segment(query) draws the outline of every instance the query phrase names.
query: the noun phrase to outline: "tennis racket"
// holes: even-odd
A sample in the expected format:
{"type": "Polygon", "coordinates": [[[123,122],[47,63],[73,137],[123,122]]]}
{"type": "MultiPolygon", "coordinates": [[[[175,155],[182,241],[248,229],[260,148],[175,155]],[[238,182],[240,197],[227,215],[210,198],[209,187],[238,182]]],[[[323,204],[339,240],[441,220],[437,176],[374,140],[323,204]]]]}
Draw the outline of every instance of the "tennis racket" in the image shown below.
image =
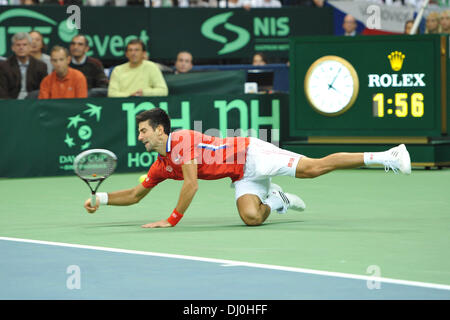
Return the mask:
{"type": "Polygon", "coordinates": [[[117,157],[113,152],[103,149],[91,149],[83,152],[76,156],[74,160],[74,172],[87,184],[91,191],[91,206],[95,208],[96,202],[96,193],[101,183],[114,172],[117,164],[117,157]],[[94,189],[91,183],[96,182],[98,182],[94,189]]]}

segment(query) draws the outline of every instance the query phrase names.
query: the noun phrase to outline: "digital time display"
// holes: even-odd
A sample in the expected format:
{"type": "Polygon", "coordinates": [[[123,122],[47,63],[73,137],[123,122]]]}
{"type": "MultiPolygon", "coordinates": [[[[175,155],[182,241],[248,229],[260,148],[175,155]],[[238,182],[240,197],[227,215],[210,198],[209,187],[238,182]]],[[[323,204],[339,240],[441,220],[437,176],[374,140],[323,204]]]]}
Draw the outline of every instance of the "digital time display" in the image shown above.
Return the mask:
{"type": "Polygon", "coordinates": [[[386,116],[392,115],[396,117],[401,118],[411,117],[420,118],[424,116],[424,97],[423,93],[416,92],[410,95],[407,93],[401,92],[395,94],[393,98],[388,98],[382,93],[378,93],[374,94],[372,98],[373,112],[374,117],[382,118],[386,116]]]}
{"type": "Polygon", "coordinates": [[[450,132],[449,86],[450,72],[449,38],[439,35],[391,35],[374,36],[368,37],[302,37],[291,39],[290,98],[290,138],[300,140],[307,137],[308,141],[334,141],[338,138],[359,137],[367,138],[378,137],[394,137],[399,139],[403,137],[437,137],[444,133],[450,132]],[[320,136],[322,140],[310,140],[320,136]]]}

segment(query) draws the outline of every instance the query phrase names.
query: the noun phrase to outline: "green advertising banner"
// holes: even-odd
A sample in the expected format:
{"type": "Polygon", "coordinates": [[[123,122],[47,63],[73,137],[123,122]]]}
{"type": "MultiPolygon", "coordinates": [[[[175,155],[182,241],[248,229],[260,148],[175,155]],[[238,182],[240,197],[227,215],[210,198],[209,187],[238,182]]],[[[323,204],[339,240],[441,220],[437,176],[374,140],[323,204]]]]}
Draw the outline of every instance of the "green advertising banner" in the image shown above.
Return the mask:
{"type": "Polygon", "coordinates": [[[439,137],[447,133],[446,121],[447,99],[442,93],[448,90],[446,66],[449,60],[448,51],[448,37],[437,35],[421,35],[419,36],[376,36],[304,38],[294,38],[291,43],[291,74],[290,132],[292,137],[309,136],[354,136],[439,137]]]}
{"type": "Polygon", "coordinates": [[[156,158],[157,154],[146,152],[143,146],[137,139],[138,133],[135,121],[136,114],[148,109],[159,107],[167,111],[171,118],[172,130],[183,129],[192,129],[214,136],[256,136],[267,141],[277,144],[286,133],[283,128],[287,128],[286,120],[289,100],[287,94],[275,94],[271,95],[199,95],[190,97],[138,98],[106,98],[43,100],[0,100],[0,129],[2,157],[0,157],[0,177],[23,177],[73,174],[72,164],[75,156],[86,149],[103,148],[113,151],[118,157],[118,172],[127,172],[146,171],[156,158]]]}
{"type": "Polygon", "coordinates": [[[152,45],[151,54],[154,59],[161,59],[168,57],[174,59],[176,53],[182,50],[188,50],[193,54],[194,59],[209,58],[245,58],[250,59],[255,52],[263,52],[269,57],[288,57],[289,49],[289,37],[307,35],[333,35],[333,23],[332,8],[291,7],[287,8],[268,9],[264,8],[247,10],[241,9],[200,9],[190,8],[174,10],[169,8],[154,9],[150,11],[150,25],[155,27],[150,32],[152,45]]]}
{"type": "Polygon", "coordinates": [[[119,60],[124,58],[124,46],[131,38],[140,38],[148,47],[151,59],[175,59],[177,53],[182,50],[189,50],[196,59],[235,58],[250,58],[254,52],[261,51],[271,56],[288,58],[289,37],[304,35],[331,35],[333,31],[332,8],[307,8],[253,9],[248,11],[243,9],[175,8],[102,7],[81,7],[79,12],[69,11],[64,6],[26,6],[22,7],[8,6],[0,6],[0,56],[7,56],[11,54],[10,47],[11,37],[15,32],[37,30],[44,34],[44,39],[48,46],[61,45],[68,47],[73,35],[80,33],[87,35],[91,50],[87,53],[100,59],[119,60]]]}
{"type": "Polygon", "coordinates": [[[88,54],[99,58],[114,59],[120,59],[124,57],[124,46],[131,38],[141,38],[145,43],[149,43],[149,11],[131,7],[125,9],[119,8],[97,7],[82,7],[77,17],[78,12],[67,11],[67,7],[57,6],[34,6],[16,7],[2,6],[0,10],[0,56],[11,55],[11,37],[18,32],[28,32],[32,30],[37,30],[43,34],[45,43],[50,47],[57,45],[68,47],[73,36],[79,33],[85,34],[88,39],[91,49],[88,54]],[[77,29],[76,22],[79,22],[80,29],[77,29]]]}

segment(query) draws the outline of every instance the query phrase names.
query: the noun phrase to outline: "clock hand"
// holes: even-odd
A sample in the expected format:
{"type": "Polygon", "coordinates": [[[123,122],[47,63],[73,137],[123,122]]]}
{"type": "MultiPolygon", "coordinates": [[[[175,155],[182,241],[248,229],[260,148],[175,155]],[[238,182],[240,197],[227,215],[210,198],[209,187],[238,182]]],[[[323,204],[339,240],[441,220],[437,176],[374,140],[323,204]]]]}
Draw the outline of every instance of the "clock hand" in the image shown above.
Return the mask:
{"type": "Polygon", "coordinates": [[[329,85],[329,89],[333,89],[334,90],[338,93],[339,93],[339,91],[331,85],[329,85]]]}
{"type": "Polygon", "coordinates": [[[331,83],[331,84],[328,85],[330,90],[331,87],[332,88],[334,89],[333,85],[340,72],[342,68],[342,66],[338,71],[334,78],[333,79],[331,83]]]}

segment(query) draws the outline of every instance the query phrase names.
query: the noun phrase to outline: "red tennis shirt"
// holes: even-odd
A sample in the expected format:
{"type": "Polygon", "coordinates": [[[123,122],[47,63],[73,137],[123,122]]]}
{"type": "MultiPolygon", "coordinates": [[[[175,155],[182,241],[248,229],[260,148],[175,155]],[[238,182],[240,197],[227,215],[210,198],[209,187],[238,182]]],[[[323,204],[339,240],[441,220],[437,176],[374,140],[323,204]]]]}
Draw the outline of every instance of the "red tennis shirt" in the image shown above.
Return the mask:
{"type": "Polygon", "coordinates": [[[247,149],[250,141],[248,137],[240,137],[220,138],[206,135],[196,131],[190,130],[179,130],[170,134],[166,146],[166,156],[158,155],[158,159],[153,163],[148,172],[147,177],[142,184],[146,188],[153,187],[166,179],[183,180],[182,165],[194,159],[197,161],[198,179],[213,180],[229,177],[233,182],[242,178],[244,174],[244,167],[247,149]]]}

